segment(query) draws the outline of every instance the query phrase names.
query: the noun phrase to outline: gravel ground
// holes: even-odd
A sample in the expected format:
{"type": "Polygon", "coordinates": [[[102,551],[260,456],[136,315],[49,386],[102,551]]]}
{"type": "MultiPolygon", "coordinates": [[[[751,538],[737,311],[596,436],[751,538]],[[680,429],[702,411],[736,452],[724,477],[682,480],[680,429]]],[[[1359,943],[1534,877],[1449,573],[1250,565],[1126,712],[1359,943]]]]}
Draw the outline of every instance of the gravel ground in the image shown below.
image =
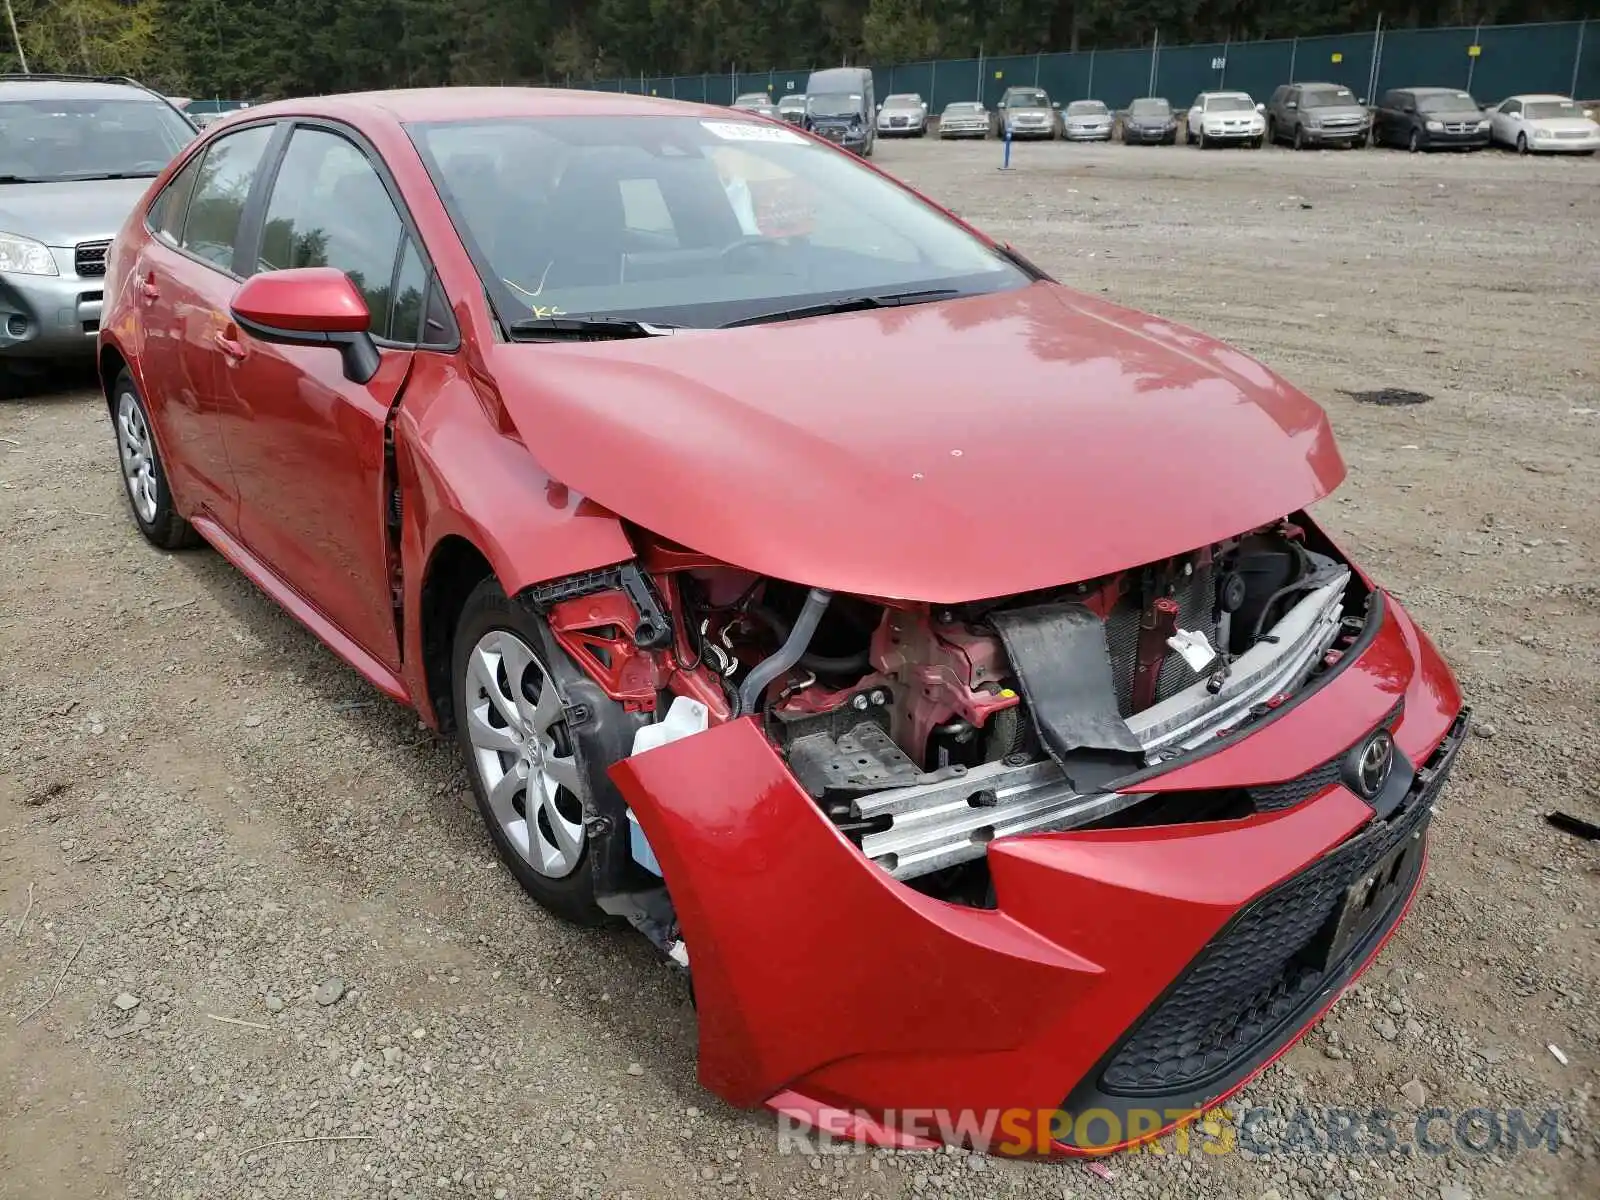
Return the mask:
{"type": "Polygon", "coordinates": [[[107,416],[81,380],[0,404],[0,1197],[655,1197],[665,1195],[1440,1197],[1600,1194],[1594,1091],[1600,1069],[1600,863],[1594,848],[1542,823],[1551,807],[1600,820],[1600,525],[1600,162],[1361,153],[1017,146],[1014,171],[1000,174],[998,145],[882,144],[878,161],[1074,284],[1206,329],[1259,356],[1326,405],[1350,466],[1349,482],[1319,513],[1345,545],[1410,605],[1460,672],[1480,721],[1436,822],[1432,872],[1412,916],[1359,987],[1247,1092],[1246,1105],[1397,1109],[1404,1142],[1420,1106],[1562,1109],[1559,1151],[1399,1155],[1148,1153],[1112,1160],[1109,1181],[1076,1164],[1019,1164],[959,1154],[780,1154],[773,1120],[725,1108],[694,1082],[695,1019],[682,984],[630,935],[567,929],[531,906],[492,858],[452,751],[372,691],[209,551],[164,556],[138,539],[121,496],[107,416]],[[1394,386],[1431,395],[1416,407],[1376,407],[1345,394],[1394,386]]]}

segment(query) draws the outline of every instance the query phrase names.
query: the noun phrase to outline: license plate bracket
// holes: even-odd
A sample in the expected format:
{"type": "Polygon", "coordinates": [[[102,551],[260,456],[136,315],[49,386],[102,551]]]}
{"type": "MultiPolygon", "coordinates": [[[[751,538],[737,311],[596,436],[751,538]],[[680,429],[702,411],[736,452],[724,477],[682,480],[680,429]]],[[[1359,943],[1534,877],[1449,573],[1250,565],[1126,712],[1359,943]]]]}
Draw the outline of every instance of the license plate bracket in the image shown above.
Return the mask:
{"type": "Polygon", "coordinates": [[[1415,864],[1422,854],[1429,822],[1424,817],[1402,841],[1347,887],[1330,921],[1320,957],[1320,966],[1325,971],[1335,968],[1356,944],[1366,939],[1376,925],[1400,900],[1415,877],[1415,864]]]}

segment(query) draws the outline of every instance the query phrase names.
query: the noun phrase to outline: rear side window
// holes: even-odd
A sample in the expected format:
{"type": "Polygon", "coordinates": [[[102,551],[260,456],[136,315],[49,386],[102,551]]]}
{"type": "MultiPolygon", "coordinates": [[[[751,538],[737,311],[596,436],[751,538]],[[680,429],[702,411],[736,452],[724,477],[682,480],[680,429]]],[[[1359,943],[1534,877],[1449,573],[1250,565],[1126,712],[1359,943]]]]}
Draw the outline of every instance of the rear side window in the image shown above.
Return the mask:
{"type": "Polygon", "coordinates": [[[370,331],[377,337],[389,337],[395,275],[404,237],[403,223],[378,172],[362,150],[341,135],[319,129],[301,128],[294,132],[273,186],[261,239],[259,269],[265,271],[330,265],[344,272],[363,295],[371,315],[370,331]]]}
{"type": "Polygon", "coordinates": [[[224,135],[207,148],[200,163],[182,229],[181,246],[230,273],[235,273],[234,253],[245,207],[265,150],[273,135],[274,127],[264,124],[224,135]]]}

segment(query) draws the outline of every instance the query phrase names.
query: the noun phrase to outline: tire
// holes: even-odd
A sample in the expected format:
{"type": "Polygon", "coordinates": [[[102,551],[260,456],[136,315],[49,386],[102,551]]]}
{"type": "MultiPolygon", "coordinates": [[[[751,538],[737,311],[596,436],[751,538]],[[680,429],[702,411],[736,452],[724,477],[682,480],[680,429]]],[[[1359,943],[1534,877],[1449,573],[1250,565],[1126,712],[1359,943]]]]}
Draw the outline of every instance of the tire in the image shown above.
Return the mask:
{"type": "Polygon", "coordinates": [[[1412,129],[1409,135],[1407,146],[1408,152],[1412,154],[1417,154],[1421,151],[1420,136],[1416,129],[1412,129]]]}
{"type": "Polygon", "coordinates": [[[1359,149],[1363,149],[1367,148],[1369,141],[1369,135],[1362,135],[1357,138],[1353,144],[1354,148],[1359,149]]]}
{"type": "Polygon", "coordinates": [[[1524,156],[1528,155],[1530,151],[1525,133],[1519,133],[1516,140],[1516,149],[1518,154],[1524,156]]]}
{"type": "Polygon", "coordinates": [[[1305,141],[1302,127],[1297,124],[1293,136],[1292,145],[1294,150],[1302,152],[1305,148],[1305,141]]]}
{"type": "Polygon", "coordinates": [[[1206,136],[1203,131],[1199,135],[1197,141],[1199,149],[1203,151],[1212,147],[1208,141],[1206,136]]]}
{"type": "Polygon", "coordinates": [[[550,637],[542,619],[506,596],[493,576],[479,584],[467,599],[457,625],[452,656],[452,692],[457,736],[478,807],[499,856],[524,890],[543,907],[573,924],[596,927],[608,920],[596,902],[590,840],[585,820],[592,811],[588,768],[581,745],[566,721],[567,684],[580,673],[550,637]],[[518,778],[542,785],[534,819],[528,821],[529,789],[516,790],[518,778]],[[517,748],[536,746],[534,758],[517,748]]]}
{"type": "Polygon", "coordinates": [[[1265,137],[1268,144],[1274,145],[1278,144],[1279,140],[1277,124],[1275,119],[1269,118],[1266,126],[1265,137]]]}
{"type": "Polygon", "coordinates": [[[1250,144],[1251,149],[1256,150],[1262,149],[1264,142],[1263,137],[1258,137],[1251,139],[1250,144]]]}
{"type": "Polygon", "coordinates": [[[198,545],[201,540],[193,528],[175,509],[168,481],[151,428],[148,412],[130,372],[124,367],[113,383],[112,417],[118,449],[118,458],[125,484],[124,492],[132,515],[141,533],[150,543],[164,550],[178,550],[198,545]]]}

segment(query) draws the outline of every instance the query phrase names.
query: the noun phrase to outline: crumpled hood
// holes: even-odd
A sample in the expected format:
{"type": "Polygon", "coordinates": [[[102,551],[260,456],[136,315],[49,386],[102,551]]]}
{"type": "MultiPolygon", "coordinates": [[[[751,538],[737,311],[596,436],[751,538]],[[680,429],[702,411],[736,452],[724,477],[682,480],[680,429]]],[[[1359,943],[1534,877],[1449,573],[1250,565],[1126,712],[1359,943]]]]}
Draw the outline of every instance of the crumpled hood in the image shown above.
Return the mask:
{"type": "Polygon", "coordinates": [[[761,326],[618,342],[496,345],[490,361],[506,407],[530,452],[550,474],[604,507],[666,538],[744,568],[808,585],[874,596],[949,603],[1021,592],[1096,576],[1188,551],[1281,517],[1322,497],[1340,483],[1345,471],[1322,409],[1258,364],[1199,333],[1045,283],[994,295],[761,326]]]}
{"type": "Polygon", "coordinates": [[[29,237],[55,247],[70,247],[84,241],[109,240],[115,236],[153,180],[146,178],[119,180],[91,180],[28,184],[0,184],[0,231],[29,237]]]}

